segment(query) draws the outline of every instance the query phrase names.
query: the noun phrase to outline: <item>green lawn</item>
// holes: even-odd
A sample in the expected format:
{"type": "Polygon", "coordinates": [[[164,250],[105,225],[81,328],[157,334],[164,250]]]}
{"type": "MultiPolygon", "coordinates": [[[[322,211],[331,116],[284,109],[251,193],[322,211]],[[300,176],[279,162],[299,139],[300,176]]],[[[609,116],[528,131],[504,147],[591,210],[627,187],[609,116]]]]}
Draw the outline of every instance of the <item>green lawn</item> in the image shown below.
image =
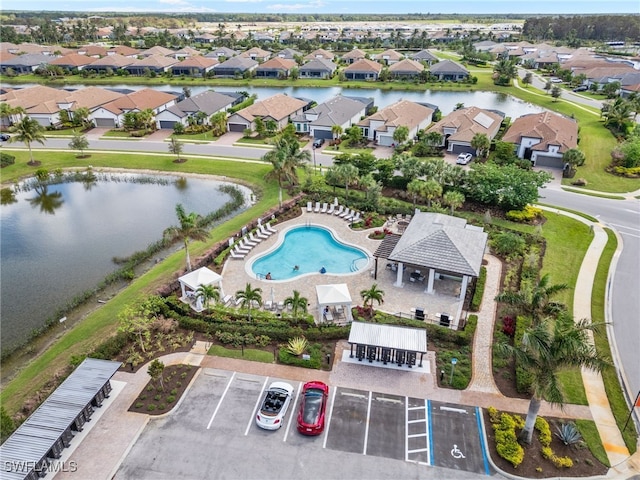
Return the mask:
{"type": "Polygon", "coordinates": [[[209,132],[202,132],[204,133],[192,134],[172,134],[171,137],[185,143],[188,143],[192,141],[195,143],[206,142],[210,142],[218,140],[219,137],[214,136],[209,132]]]}
{"type": "Polygon", "coordinates": [[[265,363],[274,363],[274,353],[261,350],[247,348],[241,349],[231,349],[216,345],[214,345],[209,349],[208,354],[223,357],[247,360],[265,363]]]}

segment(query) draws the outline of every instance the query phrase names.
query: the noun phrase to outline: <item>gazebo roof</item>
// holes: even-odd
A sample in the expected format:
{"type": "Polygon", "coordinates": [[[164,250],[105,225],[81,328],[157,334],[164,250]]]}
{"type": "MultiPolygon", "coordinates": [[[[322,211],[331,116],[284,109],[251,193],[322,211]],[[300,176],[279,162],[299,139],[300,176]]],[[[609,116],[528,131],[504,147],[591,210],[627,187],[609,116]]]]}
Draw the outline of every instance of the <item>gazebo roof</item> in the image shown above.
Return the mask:
{"type": "Polygon", "coordinates": [[[398,241],[388,258],[389,260],[475,277],[479,276],[480,270],[488,236],[481,228],[468,225],[465,219],[441,214],[425,212],[416,212],[406,230],[398,241]]]}
{"type": "Polygon", "coordinates": [[[427,353],[427,333],[425,329],[389,325],[360,322],[352,322],[348,342],[352,344],[361,344],[370,345],[423,353],[427,353]]]}
{"type": "Polygon", "coordinates": [[[352,300],[348,288],[346,284],[332,284],[330,285],[316,285],[318,304],[323,305],[330,305],[351,304],[352,300]]]}
{"type": "Polygon", "coordinates": [[[195,291],[200,285],[209,285],[220,282],[222,278],[220,275],[206,267],[202,267],[179,277],[179,281],[183,284],[195,291]]]}

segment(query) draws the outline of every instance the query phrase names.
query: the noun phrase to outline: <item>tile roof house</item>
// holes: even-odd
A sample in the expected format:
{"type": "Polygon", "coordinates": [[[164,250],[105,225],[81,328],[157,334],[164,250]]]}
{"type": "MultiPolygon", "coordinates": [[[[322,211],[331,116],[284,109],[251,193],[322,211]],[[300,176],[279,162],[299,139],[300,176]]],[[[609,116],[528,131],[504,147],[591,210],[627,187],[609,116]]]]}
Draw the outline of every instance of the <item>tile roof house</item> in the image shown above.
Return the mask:
{"type": "Polygon", "coordinates": [[[389,71],[392,76],[396,78],[418,78],[425,69],[424,65],[419,62],[415,60],[409,59],[405,59],[393,64],[389,67],[389,71]]]}
{"type": "Polygon", "coordinates": [[[411,58],[412,59],[419,62],[423,62],[429,65],[431,65],[439,60],[435,55],[433,55],[428,49],[424,49],[412,55],[411,58]]]}
{"type": "Polygon", "coordinates": [[[344,61],[348,64],[352,64],[357,61],[366,58],[366,53],[362,50],[356,48],[348,52],[341,57],[343,61],[344,61]]]}
{"type": "Polygon", "coordinates": [[[189,46],[179,49],[170,55],[179,60],[184,60],[182,59],[199,56],[203,54],[198,50],[189,46]]]}
{"type": "Polygon", "coordinates": [[[129,47],[125,45],[118,45],[113,47],[107,51],[107,55],[119,55],[127,57],[136,58],[140,54],[140,50],[129,47]]]}
{"type": "Polygon", "coordinates": [[[333,139],[332,127],[336,125],[342,127],[343,131],[355,124],[366,114],[368,105],[373,105],[373,99],[369,98],[361,98],[349,97],[338,95],[312,108],[307,110],[302,114],[292,118],[292,123],[295,125],[297,133],[309,134],[312,138],[318,138],[333,139]]]}
{"type": "Polygon", "coordinates": [[[203,120],[204,124],[209,124],[209,120],[212,115],[222,111],[226,111],[233,106],[241,102],[244,97],[242,95],[233,93],[222,93],[208,90],[180,101],[174,105],[161,112],[156,115],[157,124],[157,128],[164,129],[173,129],[178,122],[186,126],[189,124],[189,118],[194,116],[199,112],[203,113],[207,116],[203,120]]]}
{"type": "Polygon", "coordinates": [[[242,76],[247,72],[253,71],[260,64],[256,61],[248,58],[237,56],[229,59],[213,67],[213,70],[216,76],[221,77],[230,77],[230,78],[242,76]]]}
{"type": "Polygon", "coordinates": [[[153,112],[154,116],[175,104],[177,96],[176,94],[160,91],[148,88],[145,88],[125,95],[113,101],[101,106],[93,113],[92,117],[96,126],[101,127],[115,128],[120,127],[123,123],[125,113],[132,112],[138,112],[149,109],[153,112]]]}
{"type": "MultiPolygon", "coordinates": [[[[0,96],[0,102],[5,103],[14,108],[19,107],[25,110],[27,116],[35,120],[44,127],[47,127],[59,123],[59,109],[56,101],[65,99],[70,93],[63,90],[42,85],[37,85],[31,87],[21,88],[12,90],[0,96]]],[[[21,119],[17,116],[10,119],[10,123],[14,123],[21,119]]]]}
{"type": "Polygon", "coordinates": [[[392,49],[387,50],[382,52],[378,54],[372,56],[372,59],[380,63],[387,65],[392,65],[398,62],[404,58],[404,56],[398,52],[392,49]]]}
{"type": "Polygon", "coordinates": [[[234,50],[227,47],[220,47],[206,54],[205,57],[212,57],[222,61],[222,59],[228,59],[237,56],[240,52],[234,50]]]}
{"type": "Polygon", "coordinates": [[[268,60],[261,64],[255,69],[256,77],[269,78],[288,78],[293,68],[297,67],[297,64],[294,60],[275,57],[268,60]]]}
{"type": "Polygon", "coordinates": [[[203,56],[191,56],[170,67],[173,75],[182,75],[196,77],[202,77],[206,76],[208,72],[212,71],[214,66],[219,63],[217,59],[213,58],[207,58],[203,56]]]}
{"type": "Polygon", "coordinates": [[[71,70],[77,69],[78,70],[82,70],[86,66],[94,62],[95,58],[84,55],[81,55],[77,53],[71,53],[54,59],[49,61],[49,65],[53,65],[58,66],[64,69],[71,70]]]}
{"type": "Polygon", "coordinates": [[[130,75],[141,76],[145,76],[150,72],[157,75],[161,75],[170,70],[172,66],[176,65],[180,61],[173,57],[158,55],[151,55],[136,60],[132,63],[124,67],[124,70],[128,71],[130,75]]]}
{"type": "Polygon", "coordinates": [[[280,58],[290,59],[291,60],[295,60],[296,57],[302,57],[303,53],[293,49],[289,48],[285,48],[277,53],[276,56],[280,58]]]}
{"type": "Polygon", "coordinates": [[[96,60],[83,68],[86,70],[98,72],[104,72],[108,70],[114,72],[134,63],[137,59],[117,54],[113,54],[96,60]]]}
{"type": "Polygon", "coordinates": [[[505,116],[493,111],[487,110],[476,107],[468,107],[455,110],[432,126],[426,132],[436,132],[442,134],[443,145],[448,152],[457,153],[467,152],[476,154],[475,150],[471,146],[471,142],[475,134],[485,134],[490,140],[494,139],[498,132],[505,116]]]}
{"type": "Polygon", "coordinates": [[[94,57],[96,58],[108,55],[107,54],[107,48],[97,45],[88,45],[77,48],[77,54],[85,55],[89,57],[94,57]]]}
{"type": "Polygon", "coordinates": [[[239,57],[248,58],[259,62],[263,62],[267,60],[271,57],[271,52],[265,50],[258,47],[254,47],[244,52],[240,53],[239,57]]]}
{"type": "Polygon", "coordinates": [[[343,71],[346,79],[351,80],[377,80],[383,66],[380,64],[371,60],[365,59],[361,59],[346,67],[343,71]]]}
{"type": "Polygon", "coordinates": [[[370,116],[359,122],[358,125],[361,129],[364,137],[376,142],[378,145],[387,146],[391,146],[395,144],[393,135],[397,127],[404,126],[409,129],[409,139],[414,138],[419,130],[423,129],[430,125],[434,111],[433,109],[417,103],[406,100],[401,100],[382,109],[370,116]]]}
{"type": "Polygon", "coordinates": [[[306,63],[299,68],[299,78],[319,78],[328,79],[332,78],[338,67],[336,64],[331,61],[323,59],[315,59],[306,63]]]}
{"type": "Polygon", "coordinates": [[[229,131],[241,132],[248,128],[254,131],[255,127],[255,120],[257,117],[262,118],[265,122],[272,119],[277,122],[279,130],[285,127],[288,123],[289,119],[302,113],[308,102],[283,94],[276,94],[276,95],[255,103],[233,114],[228,118],[227,125],[229,131]]]}
{"type": "Polygon", "coordinates": [[[148,49],[142,50],[138,53],[139,56],[144,57],[152,56],[156,55],[167,56],[174,56],[175,51],[159,45],[156,45],[148,49]]]}
{"type": "Polygon", "coordinates": [[[515,120],[504,135],[502,141],[516,144],[516,153],[519,158],[530,160],[534,166],[540,166],[558,168],[564,168],[563,155],[567,150],[578,147],[578,125],[576,120],[546,111],[541,113],[523,115],[515,120]]]}
{"type": "Polygon", "coordinates": [[[39,54],[30,54],[16,55],[16,57],[5,59],[0,67],[0,72],[5,73],[10,69],[17,74],[29,74],[35,72],[40,67],[48,64],[52,59],[57,58],[52,56],[38,53],[39,54]]]}
{"type": "Polygon", "coordinates": [[[432,77],[436,77],[438,80],[451,81],[459,81],[467,79],[469,76],[469,71],[460,64],[450,60],[443,60],[430,66],[429,72],[432,77]]]}
{"type": "Polygon", "coordinates": [[[307,61],[312,60],[318,58],[333,61],[334,57],[335,58],[334,54],[326,50],[322,49],[317,49],[312,52],[304,57],[304,60],[307,61]]]}

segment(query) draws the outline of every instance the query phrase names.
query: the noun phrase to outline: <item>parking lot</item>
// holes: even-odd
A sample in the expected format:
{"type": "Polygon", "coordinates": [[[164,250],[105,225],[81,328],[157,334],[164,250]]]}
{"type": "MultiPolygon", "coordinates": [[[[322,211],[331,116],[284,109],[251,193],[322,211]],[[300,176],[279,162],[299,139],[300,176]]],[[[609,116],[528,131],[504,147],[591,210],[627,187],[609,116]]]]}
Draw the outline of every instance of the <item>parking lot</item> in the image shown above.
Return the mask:
{"type": "Polygon", "coordinates": [[[309,476],[316,478],[475,478],[479,475],[491,475],[480,430],[479,412],[476,408],[453,405],[422,399],[330,386],[325,431],[317,437],[307,437],[297,433],[296,422],[301,382],[290,382],[295,389],[293,401],[279,431],[265,431],[255,425],[255,415],[270,382],[287,380],[203,367],[176,411],[164,417],[150,420],[115,474],[116,479],[164,478],[260,478],[273,475],[282,478],[309,476]]]}

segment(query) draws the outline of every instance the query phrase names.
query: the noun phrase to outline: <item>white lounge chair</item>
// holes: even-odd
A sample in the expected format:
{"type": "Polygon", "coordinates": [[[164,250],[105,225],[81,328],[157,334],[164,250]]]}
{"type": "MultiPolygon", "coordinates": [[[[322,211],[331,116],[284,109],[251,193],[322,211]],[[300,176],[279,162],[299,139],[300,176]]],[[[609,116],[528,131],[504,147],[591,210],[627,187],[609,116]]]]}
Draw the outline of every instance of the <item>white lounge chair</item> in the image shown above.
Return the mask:
{"type": "Polygon", "coordinates": [[[307,212],[312,212],[313,208],[312,206],[312,202],[307,202],[307,212]]]}
{"type": "Polygon", "coordinates": [[[234,250],[231,250],[230,252],[230,256],[234,259],[244,259],[246,255],[246,253],[240,253],[234,250]]]}
{"type": "Polygon", "coordinates": [[[335,206],[333,203],[329,205],[329,208],[326,213],[330,215],[334,214],[335,206]]]}
{"type": "Polygon", "coordinates": [[[226,305],[232,301],[233,300],[233,296],[229,294],[228,294],[221,300],[222,305],[226,305]]]}
{"type": "Polygon", "coordinates": [[[320,202],[316,202],[316,204],[314,210],[315,213],[319,213],[320,212],[321,204],[320,202]]]}
{"type": "Polygon", "coordinates": [[[273,306],[273,302],[270,300],[266,300],[263,305],[265,310],[272,310],[273,306]]]}
{"type": "Polygon", "coordinates": [[[344,206],[342,205],[341,204],[337,210],[335,210],[334,215],[338,215],[339,216],[344,210],[344,206]]]}
{"type": "Polygon", "coordinates": [[[361,217],[360,212],[357,212],[355,216],[350,220],[354,223],[360,221],[361,217]]]}
{"type": "Polygon", "coordinates": [[[344,217],[344,220],[349,221],[350,221],[354,218],[355,214],[355,210],[351,210],[349,214],[344,217]]]}
{"type": "Polygon", "coordinates": [[[248,248],[250,249],[257,245],[259,243],[251,240],[246,236],[241,239],[241,244],[244,248],[248,248]]]}
{"type": "Polygon", "coordinates": [[[279,301],[277,304],[277,309],[280,311],[284,309],[284,301],[279,301]]]}
{"type": "Polygon", "coordinates": [[[328,204],[329,203],[323,203],[322,207],[320,211],[321,213],[325,213],[327,212],[328,204]]]}
{"type": "Polygon", "coordinates": [[[250,232],[249,235],[249,239],[254,242],[259,243],[262,241],[262,240],[263,239],[254,237],[253,232],[250,232]]]}
{"type": "Polygon", "coordinates": [[[351,213],[351,210],[348,208],[346,208],[345,211],[340,214],[339,217],[344,219],[346,217],[351,213]]]}
{"type": "Polygon", "coordinates": [[[273,228],[271,224],[269,223],[268,222],[265,226],[265,229],[270,232],[272,233],[276,233],[277,231],[277,229],[273,228]]]}
{"type": "Polygon", "coordinates": [[[249,253],[251,249],[243,246],[242,245],[240,241],[239,243],[237,243],[232,251],[235,251],[236,253],[243,254],[245,255],[249,253]]]}
{"type": "Polygon", "coordinates": [[[260,225],[256,230],[256,235],[259,239],[264,240],[262,239],[267,239],[270,235],[269,233],[265,233],[262,229],[262,225],[260,225]]]}
{"type": "Polygon", "coordinates": [[[270,231],[264,226],[266,225],[261,225],[259,228],[260,233],[266,237],[263,238],[268,238],[269,236],[273,234],[274,233],[270,231]]]}

